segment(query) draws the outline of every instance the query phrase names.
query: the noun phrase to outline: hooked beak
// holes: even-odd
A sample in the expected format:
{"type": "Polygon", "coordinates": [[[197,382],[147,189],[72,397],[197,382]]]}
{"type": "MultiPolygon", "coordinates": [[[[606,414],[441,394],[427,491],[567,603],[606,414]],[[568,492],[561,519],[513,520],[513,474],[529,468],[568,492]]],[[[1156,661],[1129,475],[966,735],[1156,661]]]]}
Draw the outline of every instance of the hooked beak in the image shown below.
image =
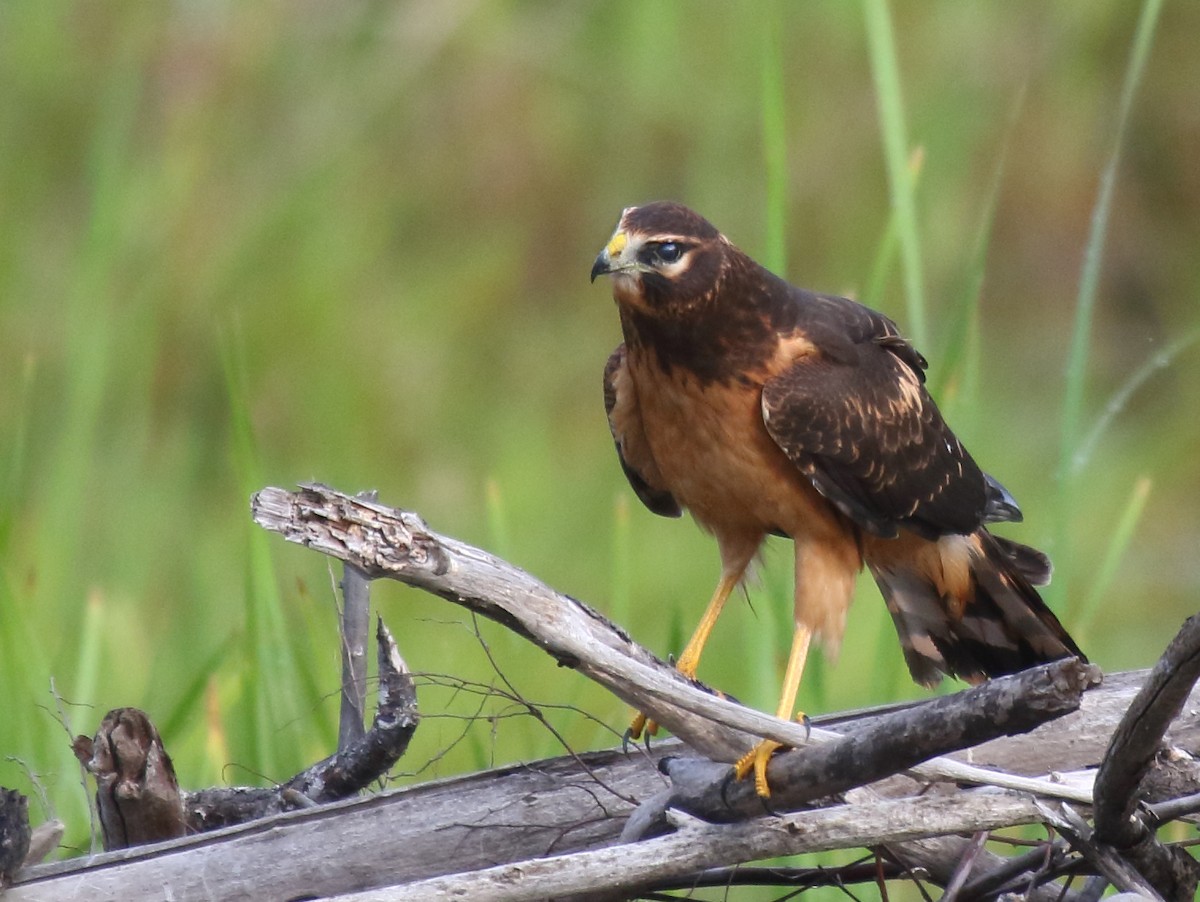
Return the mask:
{"type": "Polygon", "coordinates": [[[608,274],[623,268],[629,268],[618,260],[628,244],[628,237],[624,231],[618,230],[612,237],[609,242],[597,257],[591,270],[590,278],[593,283],[598,275],[608,274]]]}
{"type": "Polygon", "coordinates": [[[606,247],[606,249],[600,252],[593,265],[590,274],[590,281],[593,283],[598,276],[610,273],[613,271],[611,258],[606,247]]]}

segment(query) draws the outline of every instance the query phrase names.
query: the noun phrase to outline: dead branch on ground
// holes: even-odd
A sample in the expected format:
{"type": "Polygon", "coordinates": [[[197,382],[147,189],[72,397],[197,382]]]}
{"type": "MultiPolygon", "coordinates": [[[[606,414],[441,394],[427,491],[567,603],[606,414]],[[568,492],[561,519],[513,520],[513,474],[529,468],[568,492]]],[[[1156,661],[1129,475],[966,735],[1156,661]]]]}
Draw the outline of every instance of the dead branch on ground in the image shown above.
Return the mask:
{"type": "MultiPolygon", "coordinates": [[[[296,895],[367,900],[461,897],[617,899],[653,889],[686,888],[716,866],[729,870],[766,856],[864,846],[877,850],[880,875],[919,874],[954,890],[959,900],[993,898],[1000,891],[1023,892],[1031,899],[1074,899],[1076,894],[1053,881],[1066,874],[1099,873],[1122,889],[1183,898],[1091,833],[1092,773],[1145,674],[1112,674],[1097,688],[1097,669],[1065,661],[929,702],[817,719],[813,731],[741,707],[680,675],[596,612],[485,552],[430,531],[418,516],[314,485],[295,493],[269,488],[254,497],[255,521],[289,539],[343,560],[372,577],[390,577],[424,589],[505,625],[673,730],[684,741],[660,741],[652,751],[595,753],[512,767],[279,815],[187,839],[23,871],[12,898],[18,902],[82,890],[120,895],[148,886],[182,900],[234,893],[296,895]],[[795,746],[771,762],[774,810],[766,812],[751,790],[729,781],[727,765],[761,735],[795,746]],[[980,846],[984,830],[1038,822],[1059,826],[1075,851],[1059,841],[1007,858],[980,846]]],[[[1200,699],[1193,697],[1166,734],[1174,753],[1153,758],[1148,775],[1184,798],[1200,791],[1194,769],[1167,766],[1200,750],[1200,699]]],[[[1200,808],[1196,800],[1158,798],[1146,818],[1185,817],[1200,808]]]]}

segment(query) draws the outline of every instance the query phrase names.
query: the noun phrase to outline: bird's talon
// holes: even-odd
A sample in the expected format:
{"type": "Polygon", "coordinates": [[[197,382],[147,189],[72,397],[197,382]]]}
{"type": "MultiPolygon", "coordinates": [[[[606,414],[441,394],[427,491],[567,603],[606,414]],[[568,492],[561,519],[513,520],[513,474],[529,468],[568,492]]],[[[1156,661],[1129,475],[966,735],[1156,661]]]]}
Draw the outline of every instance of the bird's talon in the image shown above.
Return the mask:
{"type": "Polygon", "coordinates": [[[763,740],[741,758],[734,766],[734,777],[739,780],[743,779],[752,772],[754,773],[755,790],[758,796],[764,799],[769,798],[771,794],[767,779],[766,770],[771,757],[777,750],[784,747],[782,743],[774,740],[763,740]]]}
{"type": "Polygon", "coordinates": [[[658,723],[649,719],[646,714],[639,712],[634,718],[632,722],[623,735],[622,746],[623,750],[627,752],[629,743],[643,738],[648,751],[650,746],[650,739],[658,733],[658,723]]]}

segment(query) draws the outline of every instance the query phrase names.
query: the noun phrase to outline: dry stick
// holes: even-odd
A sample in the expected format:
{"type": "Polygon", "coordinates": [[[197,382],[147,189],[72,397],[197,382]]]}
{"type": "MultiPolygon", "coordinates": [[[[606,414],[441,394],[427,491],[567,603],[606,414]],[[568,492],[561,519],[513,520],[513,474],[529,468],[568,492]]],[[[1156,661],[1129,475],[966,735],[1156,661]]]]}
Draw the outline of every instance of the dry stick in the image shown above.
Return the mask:
{"type": "MultiPolygon", "coordinates": [[[[338,750],[343,751],[354,741],[362,739],[366,732],[364,721],[366,706],[367,662],[367,648],[370,632],[370,581],[366,574],[349,562],[345,562],[341,584],[343,599],[340,635],[341,639],[342,683],[338,741],[338,750]]],[[[361,492],[358,497],[371,501],[378,499],[377,490],[361,492]]]]}
{"type": "Polygon", "coordinates": [[[348,562],[344,566],[341,584],[343,599],[341,629],[342,684],[339,722],[338,749],[343,750],[366,734],[364,719],[366,704],[367,663],[366,646],[369,634],[370,582],[368,576],[348,562]]]}
{"type": "MultiPolygon", "coordinates": [[[[568,758],[521,768],[507,768],[376,795],[327,808],[292,813],[150,849],[108,854],[90,861],[59,862],[22,871],[11,902],[37,902],[80,896],[101,899],[106,886],[114,898],[170,893],[174,899],[199,901],[241,893],[255,896],[345,893],[364,884],[426,877],[591,848],[613,842],[629,806],[597,789],[568,758]]],[[[1103,686],[1086,694],[1082,711],[1050,723],[1029,736],[990,743],[970,753],[995,768],[1033,772],[1098,763],[1112,730],[1149,671],[1110,675],[1103,686]]],[[[625,796],[645,798],[657,793],[666,781],[641,757],[610,750],[582,756],[625,796]]],[[[955,836],[902,842],[905,864],[927,868],[935,881],[945,886],[960,855],[955,836]],[[930,855],[914,860],[915,847],[933,847],[930,855]]],[[[1170,732],[1180,747],[1200,752],[1200,690],[1170,732]]],[[[1041,886],[1028,897],[1033,902],[1062,902],[1057,888],[1041,886]]],[[[653,758],[682,748],[670,738],[654,745],[653,758]]],[[[894,778],[896,792],[912,793],[905,778],[894,778]]],[[[950,791],[957,797],[990,798],[975,791],[950,791]]],[[[998,858],[975,868],[976,875],[999,864],[998,858]]],[[[714,847],[707,864],[720,862],[721,848],[714,847]]],[[[857,805],[841,809],[854,816],[864,808],[857,805]]],[[[983,826],[972,822],[964,828],[970,833],[983,826]]]]}
{"type": "MultiPolygon", "coordinates": [[[[251,502],[254,519],[260,525],[296,543],[355,564],[371,576],[393,578],[436,594],[499,622],[538,645],[564,665],[573,667],[658,721],[702,753],[718,761],[735,761],[761,736],[792,746],[840,740],[838,734],[790,723],[720,698],[684,677],[636,643],[595,610],[548,587],[525,572],[477,548],[437,534],[418,515],[357,499],[319,484],[307,484],[295,493],[271,487],[256,493],[251,502]]],[[[1056,784],[1052,781],[1001,774],[941,757],[912,768],[911,773],[925,779],[989,785],[1090,803],[1090,790],[1056,784]]]]}
{"type": "Polygon", "coordinates": [[[330,897],[330,902],[413,902],[452,899],[487,899],[491,902],[523,902],[578,893],[597,894],[607,889],[628,896],[644,888],[700,871],[714,860],[730,863],[839,848],[867,846],[934,833],[948,833],[1029,823],[1040,820],[1035,800],[1023,794],[971,789],[954,798],[929,797],[886,801],[864,805],[849,805],[733,824],[712,825],[679,811],[669,814],[675,833],[637,843],[514,863],[459,874],[416,881],[394,887],[330,897]]]}
{"type": "Polygon", "coordinates": [[[1173,820],[1200,812],[1200,793],[1192,793],[1181,797],[1144,806],[1155,823],[1155,827],[1173,820]]]}
{"type": "MultiPolygon", "coordinates": [[[[1064,660],[993,680],[949,696],[939,697],[912,708],[889,712],[830,742],[812,743],[777,757],[769,771],[775,791],[769,801],[773,810],[793,810],[812,801],[868,784],[903,770],[915,770],[930,756],[961,750],[1001,736],[1027,732],[1039,724],[1076,709],[1091,668],[1075,660],[1064,660]]],[[[749,781],[731,782],[729,768],[703,759],[681,758],[663,761],[673,785],[658,802],[659,808],[680,808],[712,822],[727,822],[761,814],[765,807],[749,781]]],[[[637,838],[633,832],[654,823],[639,823],[635,813],[622,836],[628,840],[637,838]]]]}
{"type": "Polygon", "coordinates": [[[957,902],[962,887],[965,883],[988,838],[987,831],[979,831],[973,837],[959,864],[946,887],[941,902],[957,902]]]}
{"type": "Polygon", "coordinates": [[[1063,804],[1052,805],[1034,801],[1045,821],[1055,827],[1071,845],[1078,852],[1104,877],[1122,892],[1135,893],[1148,899],[1161,901],[1163,897],[1140,873],[1110,847],[1094,840],[1093,830],[1083,817],[1070,806],[1063,804]]]}
{"type": "Polygon", "coordinates": [[[1167,898],[1193,899],[1200,878],[1200,865],[1183,850],[1171,850],[1161,844],[1143,819],[1136,814],[1137,790],[1162,745],[1166,730],[1179,714],[1200,674],[1200,614],[1187,620],[1153,669],[1150,676],[1126,712],[1112,738],[1095,783],[1095,841],[1112,846],[1127,859],[1167,898]]]}
{"type": "Polygon", "coordinates": [[[969,879],[960,887],[960,895],[968,899],[993,894],[1005,888],[1015,892],[1023,885],[1027,885],[1031,878],[1041,872],[1050,870],[1056,860],[1062,859],[1066,855],[1067,843],[1059,839],[1035,847],[1024,853],[1013,856],[994,868],[969,879]],[[1025,884],[1012,885],[1019,875],[1024,875],[1025,884]]]}
{"type": "Polygon", "coordinates": [[[305,769],[281,785],[266,788],[218,787],[184,794],[189,829],[194,832],[205,832],[296,809],[310,803],[326,803],[348,798],[382,777],[403,755],[419,721],[414,682],[392,636],[380,618],[376,631],[379,683],[378,707],[371,729],[337,753],[305,769]]]}
{"type": "MultiPolygon", "coordinates": [[[[340,558],[354,560],[371,575],[391,577],[430,591],[497,621],[532,640],[564,664],[574,666],[632,704],[646,711],[711,757],[730,761],[751,743],[747,735],[722,728],[721,724],[795,745],[805,743],[805,728],[754,712],[707,694],[636,644],[596,612],[581,603],[554,592],[530,576],[480,550],[432,533],[418,516],[373,504],[365,504],[322,486],[308,486],[296,494],[268,488],[254,498],[255,521],[294,541],[340,558]]],[[[1007,786],[1052,796],[1090,802],[1090,788],[1067,787],[1047,781],[995,773],[942,758],[912,769],[923,778],[1007,786]]],[[[1076,693],[1095,673],[1068,663],[1058,675],[1068,693],[1076,693]]],[[[813,730],[812,744],[842,740],[841,735],[813,730]]],[[[847,797],[876,800],[867,790],[853,790],[847,797]]],[[[789,754],[775,760],[773,770],[784,765],[789,754]]]]}

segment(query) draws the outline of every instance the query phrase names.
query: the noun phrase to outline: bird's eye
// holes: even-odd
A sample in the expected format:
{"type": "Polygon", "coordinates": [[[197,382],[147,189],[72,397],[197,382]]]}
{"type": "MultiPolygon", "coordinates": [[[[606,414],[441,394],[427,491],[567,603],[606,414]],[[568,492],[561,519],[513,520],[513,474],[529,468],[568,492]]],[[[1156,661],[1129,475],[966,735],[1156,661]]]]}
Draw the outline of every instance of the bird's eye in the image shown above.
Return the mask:
{"type": "Polygon", "coordinates": [[[679,244],[675,242],[663,242],[657,245],[657,257],[663,262],[668,264],[677,262],[683,254],[683,250],[679,244]]]}

